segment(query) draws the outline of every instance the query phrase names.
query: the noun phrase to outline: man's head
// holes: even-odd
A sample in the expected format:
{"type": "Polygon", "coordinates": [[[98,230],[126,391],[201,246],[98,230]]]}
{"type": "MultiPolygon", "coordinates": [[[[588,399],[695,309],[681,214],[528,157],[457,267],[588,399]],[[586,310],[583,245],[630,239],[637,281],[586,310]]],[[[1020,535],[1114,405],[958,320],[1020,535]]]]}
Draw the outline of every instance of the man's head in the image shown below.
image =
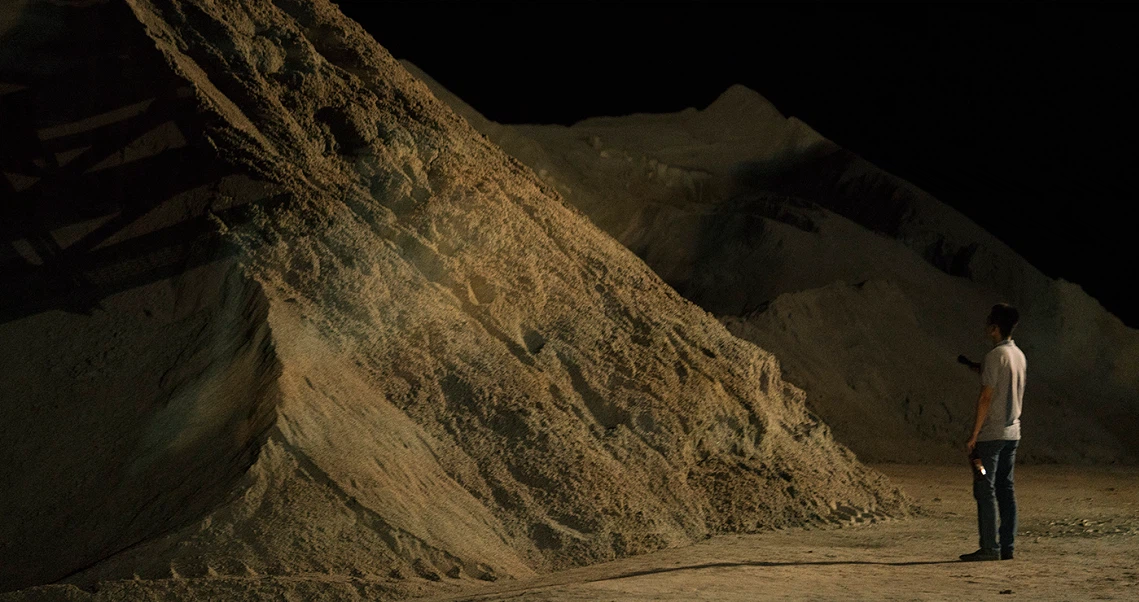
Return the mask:
{"type": "Polygon", "coordinates": [[[1001,303],[993,306],[986,320],[986,333],[996,342],[1009,338],[1019,319],[1019,312],[1013,307],[1005,303],[1001,303]]]}

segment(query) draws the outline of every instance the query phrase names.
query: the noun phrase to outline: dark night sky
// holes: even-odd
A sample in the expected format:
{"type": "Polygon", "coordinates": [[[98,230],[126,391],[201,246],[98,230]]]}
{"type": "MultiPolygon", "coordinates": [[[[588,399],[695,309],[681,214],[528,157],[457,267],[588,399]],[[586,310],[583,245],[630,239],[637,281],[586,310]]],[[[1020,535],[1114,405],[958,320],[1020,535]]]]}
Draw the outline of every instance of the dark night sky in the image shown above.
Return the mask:
{"type": "Polygon", "coordinates": [[[795,115],[832,140],[939,197],[1015,248],[1046,274],[1077,282],[1130,325],[1139,328],[1139,311],[1130,292],[1137,262],[1135,193],[1129,184],[1138,154],[1133,149],[1139,129],[1137,14],[1127,7],[1035,5],[1002,6],[776,6],[688,4],[655,5],[384,3],[344,0],[338,4],[398,58],[410,59],[490,119],[506,123],[571,123],[590,116],[703,108],[731,84],[740,83],[760,92],[787,115],[795,115]]]}

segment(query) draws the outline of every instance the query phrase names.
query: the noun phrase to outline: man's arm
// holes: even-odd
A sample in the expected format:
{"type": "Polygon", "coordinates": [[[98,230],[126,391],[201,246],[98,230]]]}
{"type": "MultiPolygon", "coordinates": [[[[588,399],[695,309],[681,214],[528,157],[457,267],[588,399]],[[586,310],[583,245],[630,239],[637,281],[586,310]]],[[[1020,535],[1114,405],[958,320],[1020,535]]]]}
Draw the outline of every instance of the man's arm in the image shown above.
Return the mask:
{"type": "Polygon", "coordinates": [[[958,355],[958,362],[969,367],[973,371],[978,374],[982,374],[982,363],[978,362],[974,362],[970,360],[964,355],[958,355]]]}
{"type": "Polygon", "coordinates": [[[993,389],[991,386],[983,385],[977,401],[976,406],[975,421],[971,436],[966,445],[970,453],[975,447],[979,434],[988,415],[991,405],[993,389]]]}

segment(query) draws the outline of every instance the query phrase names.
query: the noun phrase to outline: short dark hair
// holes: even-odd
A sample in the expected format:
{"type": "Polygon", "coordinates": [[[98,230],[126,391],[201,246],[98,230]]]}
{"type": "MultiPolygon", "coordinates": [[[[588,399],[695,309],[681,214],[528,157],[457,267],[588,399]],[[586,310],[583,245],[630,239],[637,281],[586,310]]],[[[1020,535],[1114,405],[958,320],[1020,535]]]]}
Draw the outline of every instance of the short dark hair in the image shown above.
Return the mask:
{"type": "Polygon", "coordinates": [[[992,307],[987,319],[988,324],[997,326],[1003,338],[1008,338],[1017,324],[1019,319],[1019,312],[1013,307],[1006,303],[1000,303],[992,307]]]}

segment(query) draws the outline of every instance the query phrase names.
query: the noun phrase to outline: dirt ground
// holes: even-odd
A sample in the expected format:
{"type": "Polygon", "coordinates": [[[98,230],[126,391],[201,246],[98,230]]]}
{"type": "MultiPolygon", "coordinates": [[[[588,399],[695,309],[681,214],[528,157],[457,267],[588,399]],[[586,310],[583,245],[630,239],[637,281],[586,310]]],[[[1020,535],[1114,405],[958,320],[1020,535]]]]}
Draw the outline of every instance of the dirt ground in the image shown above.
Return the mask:
{"type": "Polygon", "coordinates": [[[914,518],[838,528],[807,530],[792,529],[763,534],[716,537],[695,545],[553,574],[529,581],[498,584],[435,600],[524,600],[528,601],[629,600],[813,600],[854,599],[1135,600],[1139,593],[1139,468],[1048,466],[1021,466],[1016,470],[1021,523],[1015,560],[962,564],[956,555],[976,549],[975,505],[971,495],[969,470],[965,467],[883,465],[875,466],[904,488],[922,507],[914,518]]]}

